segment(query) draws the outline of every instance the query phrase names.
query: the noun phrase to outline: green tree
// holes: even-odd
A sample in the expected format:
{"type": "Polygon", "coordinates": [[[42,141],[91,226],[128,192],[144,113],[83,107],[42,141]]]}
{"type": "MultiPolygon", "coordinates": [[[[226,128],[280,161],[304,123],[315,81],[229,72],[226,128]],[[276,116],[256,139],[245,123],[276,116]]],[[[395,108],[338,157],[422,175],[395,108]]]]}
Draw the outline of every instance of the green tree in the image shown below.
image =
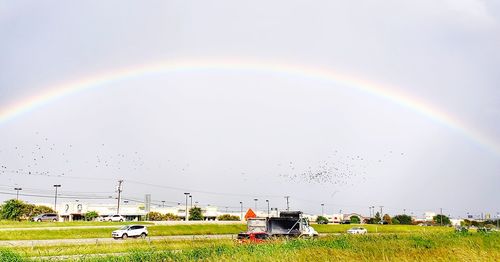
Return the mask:
{"type": "Polygon", "coordinates": [[[359,217],[355,215],[354,215],[350,217],[350,223],[353,224],[359,224],[361,221],[359,217]]]}
{"type": "Polygon", "coordinates": [[[399,224],[410,225],[414,222],[413,221],[412,217],[404,214],[400,215],[397,215],[393,217],[393,224],[395,224],[394,221],[395,218],[398,222],[399,220],[399,224]]]}
{"type": "Polygon", "coordinates": [[[436,225],[447,225],[451,224],[451,223],[450,219],[447,216],[439,214],[435,216],[434,215],[433,220],[436,225]]]}
{"type": "Polygon", "coordinates": [[[383,221],[387,222],[387,224],[391,224],[392,222],[390,215],[386,214],[383,216],[383,221]]]}
{"type": "Polygon", "coordinates": [[[203,220],[204,218],[202,214],[202,211],[200,207],[194,207],[189,210],[189,220],[203,220]]]}
{"type": "Polygon", "coordinates": [[[322,216],[318,216],[316,220],[316,223],[319,224],[328,224],[329,222],[329,221],[326,217],[322,216]]]}
{"type": "Polygon", "coordinates": [[[5,201],[0,210],[0,217],[1,219],[14,220],[18,220],[22,217],[25,206],[23,202],[15,199],[11,199],[6,201],[5,201]]]}
{"type": "Polygon", "coordinates": [[[379,212],[376,212],[375,217],[374,215],[373,222],[375,223],[379,223],[381,220],[381,216],[379,212]]]}
{"type": "Polygon", "coordinates": [[[401,224],[397,217],[393,217],[391,220],[392,224],[397,225],[401,224]]]}
{"type": "Polygon", "coordinates": [[[84,214],[84,217],[86,221],[91,221],[95,219],[100,216],[99,215],[98,212],[94,211],[89,211],[84,214]]]}
{"type": "Polygon", "coordinates": [[[238,216],[228,214],[224,214],[219,216],[216,218],[220,221],[239,221],[240,219],[240,217],[238,216]]]}

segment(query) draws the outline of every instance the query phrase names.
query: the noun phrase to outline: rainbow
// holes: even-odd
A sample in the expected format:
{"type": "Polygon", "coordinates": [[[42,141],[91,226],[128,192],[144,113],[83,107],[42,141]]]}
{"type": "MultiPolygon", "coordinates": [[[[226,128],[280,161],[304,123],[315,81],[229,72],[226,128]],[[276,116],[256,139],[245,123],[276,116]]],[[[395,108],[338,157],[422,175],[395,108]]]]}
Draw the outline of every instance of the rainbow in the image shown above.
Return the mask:
{"type": "Polygon", "coordinates": [[[114,82],[154,74],[206,71],[221,71],[252,72],[309,78],[323,81],[348,87],[392,102],[415,112],[452,129],[491,151],[496,154],[500,154],[500,147],[495,140],[483,134],[478,130],[466,125],[451,115],[417,98],[398,92],[396,88],[392,88],[386,85],[381,85],[335,72],[326,68],[312,67],[300,65],[284,64],[266,61],[236,60],[211,59],[205,60],[197,59],[193,60],[176,60],[159,63],[121,69],[100,74],[46,88],[38,94],[7,106],[0,107],[0,125],[21,115],[69,95],[93,88],[102,87],[114,82]]]}

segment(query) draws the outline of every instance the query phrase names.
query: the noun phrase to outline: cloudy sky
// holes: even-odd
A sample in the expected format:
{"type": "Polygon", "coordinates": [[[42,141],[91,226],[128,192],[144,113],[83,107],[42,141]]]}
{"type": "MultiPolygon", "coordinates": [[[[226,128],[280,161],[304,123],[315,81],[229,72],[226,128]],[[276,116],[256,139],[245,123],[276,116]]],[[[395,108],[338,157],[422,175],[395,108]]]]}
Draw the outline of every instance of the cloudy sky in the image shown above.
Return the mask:
{"type": "Polygon", "coordinates": [[[61,1],[0,1],[0,112],[52,90],[98,76],[105,76],[117,71],[146,68],[154,64],[206,62],[215,64],[225,61],[242,67],[178,70],[119,77],[103,84],[40,103],[11,118],[0,121],[0,200],[11,199],[14,187],[23,187],[22,198],[32,202],[51,202],[52,184],[62,184],[61,195],[90,201],[111,202],[104,198],[114,197],[117,179],[124,179],[124,196],[131,200],[142,200],[148,192],[156,202],[164,200],[171,206],[184,201],[183,192],[191,192],[196,202],[238,209],[240,200],[248,207],[264,208],[266,198],[272,207],[285,208],[285,195],[290,195],[291,208],[319,213],[323,202],[327,213],[356,211],[367,214],[369,206],[381,206],[390,213],[437,211],[441,206],[448,215],[498,213],[498,188],[500,181],[500,73],[500,2],[492,0],[367,1],[127,1],[88,1],[65,3],[61,1]],[[273,71],[259,68],[270,64],[346,75],[384,88],[390,99],[344,83],[279,69],[273,71]],[[422,102],[420,110],[391,99],[391,94],[401,94],[409,100],[422,102]],[[430,108],[455,120],[454,125],[421,111],[430,108]]]}

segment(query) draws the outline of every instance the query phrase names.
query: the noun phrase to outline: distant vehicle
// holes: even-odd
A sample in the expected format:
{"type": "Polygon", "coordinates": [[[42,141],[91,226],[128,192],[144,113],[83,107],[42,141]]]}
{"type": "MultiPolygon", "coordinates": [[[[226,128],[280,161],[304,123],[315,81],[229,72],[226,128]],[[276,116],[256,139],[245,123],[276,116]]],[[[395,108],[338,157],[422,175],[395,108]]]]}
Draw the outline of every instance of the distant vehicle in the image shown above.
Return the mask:
{"type": "Polygon", "coordinates": [[[124,226],[119,229],[112,232],[112,236],[114,239],[123,238],[121,239],[126,239],[129,237],[139,237],[144,238],[148,235],[148,231],[145,225],[128,225],[124,226]]]}
{"type": "Polygon", "coordinates": [[[389,223],[387,222],[388,221],[382,220],[378,223],[382,225],[386,225],[389,223]]]}
{"type": "Polygon", "coordinates": [[[350,220],[344,220],[339,223],[341,224],[351,224],[350,220]]]}
{"type": "Polygon", "coordinates": [[[36,222],[42,222],[47,221],[54,222],[58,221],[58,216],[57,214],[49,213],[47,214],[41,214],[37,216],[33,217],[33,219],[32,220],[36,222]]]}
{"type": "Polygon", "coordinates": [[[366,234],[367,232],[368,231],[364,228],[360,227],[354,227],[348,230],[347,231],[348,234],[366,234]]]}
{"type": "Polygon", "coordinates": [[[116,214],[115,215],[111,215],[107,217],[104,218],[104,221],[115,222],[121,222],[125,221],[125,218],[123,216],[116,214]]]}

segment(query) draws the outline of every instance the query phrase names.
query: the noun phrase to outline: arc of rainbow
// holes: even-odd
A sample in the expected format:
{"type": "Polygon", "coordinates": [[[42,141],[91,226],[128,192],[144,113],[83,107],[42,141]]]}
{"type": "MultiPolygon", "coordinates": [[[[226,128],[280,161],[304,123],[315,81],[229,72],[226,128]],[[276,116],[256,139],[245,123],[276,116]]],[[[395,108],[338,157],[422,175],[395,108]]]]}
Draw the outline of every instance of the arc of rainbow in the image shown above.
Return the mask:
{"type": "Polygon", "coordinates": [[[177,60],[143,66],[127,68],[96,75],[44,89],[41,93],[7,106],[0,110],[0,125],[32,110],[68,95],[92,88],[100,87],[113,82],[142,76],[150,74],[216,70],[239,71],[248,71],[297,76],[330,82],[356,89],[362,92],[376,96],[392,102],[411,110],[455,130],[479,144],[491,150],[496,154],[500,154],[500,146],[497,142],[471,127],[467,126],[457,119],[433,106],[418,99],[399,92],[394,88],[373,83],[345,75],[336,73],[324,68],[301,66],[303,65],[283,64],[263,61],[221,60],[197,60],[177,60]]]}

